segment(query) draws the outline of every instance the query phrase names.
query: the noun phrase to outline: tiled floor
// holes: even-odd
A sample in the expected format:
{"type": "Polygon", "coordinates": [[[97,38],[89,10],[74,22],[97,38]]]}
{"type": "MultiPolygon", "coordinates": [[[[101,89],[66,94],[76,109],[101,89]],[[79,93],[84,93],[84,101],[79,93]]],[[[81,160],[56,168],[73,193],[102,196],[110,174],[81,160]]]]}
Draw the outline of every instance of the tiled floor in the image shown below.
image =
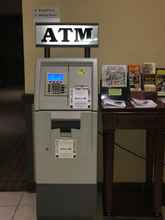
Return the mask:
{"type": "MultiPolygon", "coordinates": [[[[0,192],[0,220],[37,220],[36,215],[36,196],[34,193],[20,192],[0,192]]],[[[100,199],[99,204],[97,216],[96,220],[102,220],[102,212],[100,199]]],[[[164,219],[165,220],[165,207],[162,208],[164,219]]]]}
{"type": "MultiPolygon", "coordinates": [[[[0,220],[37,220],[36,215],[36,194],[32,193],[22,192],[0,192],[0,220]]],[[[102,217],[101,201],[99,198],[99,204],[97,216],[97,220],[102,220],[101,215],[102,217]]]]}
{"type": "Polygon", "coordinates": [[[36,220],[36,201],[35,194],[23,192],[0,192],[0,220],[36,220]]]}

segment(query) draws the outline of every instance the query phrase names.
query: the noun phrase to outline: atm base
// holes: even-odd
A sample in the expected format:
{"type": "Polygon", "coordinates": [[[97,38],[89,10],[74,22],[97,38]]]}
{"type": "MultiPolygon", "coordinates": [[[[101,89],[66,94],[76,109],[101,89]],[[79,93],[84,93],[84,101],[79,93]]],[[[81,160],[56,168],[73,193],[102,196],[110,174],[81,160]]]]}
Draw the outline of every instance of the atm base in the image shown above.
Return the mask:
{"type": "Polygon", "coordinates": [[[96,216],[97,202],[97,185],[95,184],[38,184],[37,187],[37,215],[38,219],[37,220],[66,220],[64,219],[71,220],[91,220],[96,216]]]}

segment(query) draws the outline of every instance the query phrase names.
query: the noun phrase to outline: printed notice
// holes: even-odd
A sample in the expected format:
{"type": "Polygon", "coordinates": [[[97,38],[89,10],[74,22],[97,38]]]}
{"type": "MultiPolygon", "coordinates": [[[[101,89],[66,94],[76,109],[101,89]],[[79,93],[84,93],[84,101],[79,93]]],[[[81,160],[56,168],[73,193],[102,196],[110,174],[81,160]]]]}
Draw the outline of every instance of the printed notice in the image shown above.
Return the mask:
{"type": "Polygon", "coordinates": [[[70,100],[70,105],[73,107],[71,108],[78,109],[87,109],[90,105],[89,95],[89,91],[88,87],[74,87],[76,88],[72,88],[71,90],[70,97],[71,95],[70,100]]]}
{"type": "Polygon", "coordinates": [[[53,23],[51,22],[59,23],[60,21],[60,12],[59,8],[35,8],[37,9],[33,9],[33,14],[34,22],[37,23],[53,23]]]}
{"type": "Polygon", "coordinates": [[[76,153],[75,144],[73,139],[56,139],[55,144],[55,154],[56,158],[62,159],[69,158],[67,159],[72,159],[76,157],[76,153]]]}

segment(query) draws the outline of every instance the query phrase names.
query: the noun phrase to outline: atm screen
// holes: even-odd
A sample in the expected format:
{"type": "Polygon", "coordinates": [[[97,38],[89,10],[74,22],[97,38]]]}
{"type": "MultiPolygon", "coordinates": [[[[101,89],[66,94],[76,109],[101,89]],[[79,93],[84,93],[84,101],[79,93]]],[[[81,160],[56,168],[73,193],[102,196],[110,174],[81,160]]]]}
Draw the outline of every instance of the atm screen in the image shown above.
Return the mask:
{"type": "Polygon", "coordinates": [[[60,82],[64,82],[64,73],[48,73],[47,76],[47,80],[50,81],[60,82]]]}
{"type": "Polygon", "coordinates": [[[65,75],[64,73],[54,72],[48,72],[47,75],[47,79],[46,94],[49,95],[53,95],[64,94],[65,92],[65,82],[64,84],[65,79],[65,75]]]}

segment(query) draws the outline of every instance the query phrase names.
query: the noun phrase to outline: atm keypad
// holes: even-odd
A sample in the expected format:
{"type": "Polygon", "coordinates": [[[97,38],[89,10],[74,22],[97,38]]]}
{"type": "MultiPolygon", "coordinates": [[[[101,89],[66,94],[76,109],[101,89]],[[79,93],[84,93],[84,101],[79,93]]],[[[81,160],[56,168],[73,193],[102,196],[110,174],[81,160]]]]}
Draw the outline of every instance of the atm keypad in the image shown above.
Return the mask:
{"type": "Polygon", "coordinates": [[[48,84],[48,93],[49,95],[64,94],[65,92],[65,87],[63,83],[63,80],[62,82],[58,81],[57,82],[55,81],[49,81],[48,84]]]}

